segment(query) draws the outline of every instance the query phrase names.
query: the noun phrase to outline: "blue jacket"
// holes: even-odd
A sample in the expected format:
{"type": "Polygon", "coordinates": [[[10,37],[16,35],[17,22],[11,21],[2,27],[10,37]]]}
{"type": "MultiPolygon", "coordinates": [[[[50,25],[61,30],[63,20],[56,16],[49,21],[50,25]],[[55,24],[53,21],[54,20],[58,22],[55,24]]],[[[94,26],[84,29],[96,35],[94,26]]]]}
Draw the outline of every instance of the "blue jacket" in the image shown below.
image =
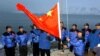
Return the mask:
{"type": "Polygon", "coordinates": [[[90,48],[92,49],[97,46],[98,43],[100,43],[100,37],[99,36],[100,30],[96,30],[95,33],[92,33],[89,35],[89,39],[88,40],[90,44],[90,48]]]}
{"type": "Polygon", "coordinates": [[[80,30],[77,29],[70,29],[69,36],[69,37],[71,41],[75,41],[77,36],[77,32],[80,30]]]}
{"type": "Polygon", "coordinates": [[[9,33],[5,32],[4,34],[3,32],[2,38],[2,42],[4,46],[8,48],[15,47],[15,43],[16,45],[15,41],[16,43],[15,38],[15,33],[13,32],[9,33]]]}
{"type": "Polygon", "coordinates": [[[62,42],[64,39],[65,41],[68,36],[68,31],[64,29],[62,29],[61,34],[61,38],[62,42]]]}
{"type": "Polygon", "coordinates": [[[77,40],[76,36],[77,38],[77,33],[73,32],[71,32],[70,31],[69,36],[71,42],[75,42],[77,40]]]}
{"type": "MultiPolygon", "coordinates": [[[[75,42],[77,40],[76,35],[77,37],[77,33],[73,31],[71,31],[70,30],[69,35],[70,42],[75,42]]],[[[68,47],[69,47],[73,44],[70,43],[68,43],[68,47]]]]}
{"type": "Polygon", "coordinates": [[[84,56],[84,52],[85,44],[83,41],[84,40],[78,40],[75,42],[70,42],[74,47],[74,53],[75,53],[81,56],[84,56]]]}
{"type": "Polygon", "coordinates": [[[39,38],[40,30],[38,29],[33,29],[30,33],[30,41],[33,43],[38,43],[39,42],[39,38]]]}
{"type": "Polygon", "coordinates": [[[29,38],[26,32],[24,31],[23,33],[19,32],[17,34],[16,40],[20,47],[21,46],[27,46],[27,45],[29,38]]]}
{"type": "Polygon", "coordinates": [[[50,36],[49,35],[48,37],[46,32],[42,32],[40,33],[39,42],[39,48],[42,49],[50,49],[51,45],[51,42],[49,42],[53,40],[54,39],[50,36]]]}
{"type": "Polygon", "coordinates": [[[83,28],[82,30],[83,36],[85,40],[85,43],[88,43],[89,36],[88,38],[89,34],[90,36],[91,31],[92,30],[88,28],[88,29],[83,28]]]}
{"type": "Polygon", "coordinates": [[[87,43],[89,38],[90,33],[87,33],[86,31],[85,36],[85,43],[87,43]]]}

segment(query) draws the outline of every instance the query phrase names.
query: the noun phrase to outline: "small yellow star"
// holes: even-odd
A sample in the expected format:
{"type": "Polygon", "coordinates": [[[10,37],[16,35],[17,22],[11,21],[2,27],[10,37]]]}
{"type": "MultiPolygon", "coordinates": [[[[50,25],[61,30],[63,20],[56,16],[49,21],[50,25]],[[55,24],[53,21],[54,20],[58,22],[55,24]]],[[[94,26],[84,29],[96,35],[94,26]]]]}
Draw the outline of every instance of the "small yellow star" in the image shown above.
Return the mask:
{"type": "Polygon", "coordinates": [[[40,16],[39,20],[42,21],[42,18],[40,16]]]}
{"type": "Polygon", "coordinates": [[[52,11],[49,11],[47,14],[47,16],[52,16],[52,11]]]}

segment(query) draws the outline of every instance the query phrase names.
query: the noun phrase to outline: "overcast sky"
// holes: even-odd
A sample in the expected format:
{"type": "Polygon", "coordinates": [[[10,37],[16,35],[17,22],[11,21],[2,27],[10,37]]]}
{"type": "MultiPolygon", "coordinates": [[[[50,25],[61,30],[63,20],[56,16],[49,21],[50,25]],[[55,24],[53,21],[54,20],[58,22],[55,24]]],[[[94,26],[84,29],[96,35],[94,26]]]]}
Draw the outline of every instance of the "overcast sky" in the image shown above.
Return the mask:
{"type": "MultiPolygon", "coordinates": [[[[50,7],[51,9],[53,5],[57,3],[56,2],[59,0],[0,0],[0,12],[4,13],[5,12],[9,12],[13,13],[11,12],[16,13],[14,12],[18,13],[17,12],[19,13],[20,12],[16,10],[16,3],[18,3],[19,2],[24,4],[28,9],[34,13],[47,13],[45,12],[49,11],[50,7]]],[[[60,7],[61,13],[66,14],[66,13],[73,14],[100,14],[100,0],[60,0],[60,7]]]]}

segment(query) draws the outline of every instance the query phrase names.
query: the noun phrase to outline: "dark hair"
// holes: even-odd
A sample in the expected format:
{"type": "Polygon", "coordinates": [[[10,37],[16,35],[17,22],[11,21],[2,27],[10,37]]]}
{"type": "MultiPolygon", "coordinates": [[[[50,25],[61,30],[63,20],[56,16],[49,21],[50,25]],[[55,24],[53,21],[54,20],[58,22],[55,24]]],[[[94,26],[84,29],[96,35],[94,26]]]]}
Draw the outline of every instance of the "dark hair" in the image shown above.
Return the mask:
{"type": "Polygon", "coordinates": [[[23,26],[19,26],[19,29],[23,28],[23,26]]]}
{"type": "Polygon", "coordinates": [[[35,24],[34,24],[30,26],[32,30],[33,29],[34,29],[35,26],[37,28],[35,24]]]}
{"type": "Polygon", "coordinates": [[[82,38],[78,38],[78,40],[83,40],[81,41],[85,42],[85,37],[84,39],[82,31],[78,31],[78,33],[82,33],[82,38]]]}
{"type": "Polygon", "coordinates": [[[34,29],[34,24],[29,26],[32,28],[30,29],[34,29]]]}
{"type": "Polygon", "coordinates": [[[60,23],[63,23],[63,21],[60,21],[60,23]]]}
{"type": "Polygon", "coordinates": [[[98,23],[94,26],[100,26],[100,23],[98,23]]]}
{"type": "Polygon", "coordinates": [[[9,28],[13,28],[10,26],[6,26],[6,30],[9,28]]]}
{"type": "Polygon", "coordinates": [[[41,33],[46,32],[44,30],[40,30],[41,33]]]}
{"type": "Polygon", "coordinates": [[[77,27],[77,24],[76,24],[71,25],[77,27]]]}
{"type": "Polygon", "coordinates": [[[87,23],[85,23],[84,26],[89,26],[89,24],[87,23]]]}
{"type": "Polygon", "coordinates": [[[82,33],[82,31],[78,31],[78,33],[82,33]]]}
{"type": "Polygon", "coordinates": [[[62,22],[61,20],[60,23],[64,24],[63,20],[62,22]]]}

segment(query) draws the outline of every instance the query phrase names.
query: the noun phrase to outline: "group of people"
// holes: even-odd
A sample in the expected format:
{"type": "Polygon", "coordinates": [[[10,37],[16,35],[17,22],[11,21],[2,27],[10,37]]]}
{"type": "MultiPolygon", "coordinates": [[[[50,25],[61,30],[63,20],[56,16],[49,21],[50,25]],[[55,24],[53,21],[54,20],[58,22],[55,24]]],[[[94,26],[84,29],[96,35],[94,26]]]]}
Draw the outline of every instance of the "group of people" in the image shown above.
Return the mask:
{"type": "Polygon", "coordinates": [[[62,22],[60,22],[61,30],[61,39],[57,39],[53,36],[46,32],[42,30],[41,30],[34,25],[33,27],[32,25],[32,29],[29,34],[28,32],[27,34],[27,31],[25,31],[23,26],[19,26],[19,28],[17,29],[19,29],[17,33],[16,33],[13,31],[11,26],[6,26],[6,32],[3,33],[0,39],[0,40],[2,43],[4,47],[6,56],[15,56],[15,47],[18,46],[19,48],[19,52],[20,56],[27,56],[28,51],[27,48],[28,50],[27,46],[29,42],[33,47],[33,56],[39,56],[39,55],[43,56],[48,55],[46,56],[51,56],[50,53],[51,45],[51,41],[56,40],[54,41],[58,41],[58,49],[62,50],[63,48],[67,48],[64,46],[67,46],[71,52],[74,52],[74,55],[77,56],[85,56],[89,54],[91,56],[99,55],[100,50],[99,52],[98,48],[100,47],[100,23],[98,23],[94,26],[96,26],[96,29],[93,30],[89,28],[89,24],[88,23],[84,24],[84,28],[80,31],[79,29],[78,31],[78,28],[76,24],[73,24],[71,29],[69,31],[65,26],[64,28],[64,23],[62,22]]]}
{"type": "Polygon", "coordinates": [[[39,52],[41,52],[41,56],[45,56],[46,53],[48,55],[46,56],[50,56],[50,44],[51,46],[50,41],[52,41],[54,37],[52,36],[48,33],[43,31],[44,30],[39,30],[39,29],[35,27],[37,26],[33,26],[31,31],[29,32],[31,33],[28,33],[25,31],[23,26],[19,26],[19,28],[17,29],[19,29],[17,33],[16,33],[13,31],[11,26],[6,26],[6,32],[3,33],[0,39],[0,40],[2,43],[4,47],[6,56],[15,56],[15,47],[18,46],[19,48],[19,55],[22,56],[27,56],[28,50],[27,51],[28,48],[27,47],[29,43],[33,46],[33,56],[39,56],[39,52]]]}
{"type": "Polygon", "coordinates": [[[63,26],[64,25],[62,21],[61,27],[62,26],[62,40],[61,38],[62,42],[62,43],[66,43],[64,42],[67,41],[67,46],[71,52],[74,52],[74,55],[77,56],[96,56],[94,55],[99,56],[100,56],[100,48],[99,50],[100,44],[100,23],[97,23],[95,26],[96,29],[92,29],[94,30],[90,29],[90,28],[88,23],[84,24],[84,28],[82,30],[78,30],[78,28],[76,24],[73,24],[71,29],[69,30],[68,30],[64,27],[63,26]],[[65,34],[64,36],[64,31],[65,32],[68,32],[66,33],[65,34]]]}

